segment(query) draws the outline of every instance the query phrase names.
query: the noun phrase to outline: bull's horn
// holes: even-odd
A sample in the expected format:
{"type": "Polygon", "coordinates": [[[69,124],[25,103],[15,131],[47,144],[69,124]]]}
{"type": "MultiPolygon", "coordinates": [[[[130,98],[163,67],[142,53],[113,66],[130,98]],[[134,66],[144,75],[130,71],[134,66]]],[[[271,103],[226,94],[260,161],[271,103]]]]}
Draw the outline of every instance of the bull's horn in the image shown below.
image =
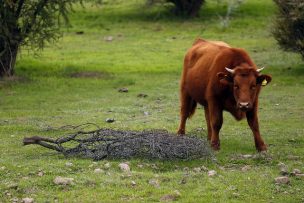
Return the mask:
{"type": "Polygon", "coordinates": [[[226,66],[225,68],[229,73],[234,74],[235,72],[235,70],[227,68],[226,66]]]}
{"type": "Polygon", "coordinates": [[[266,67],[261,67],[263,68],[257,69],[258,74],[259,73],[266,67]]]}

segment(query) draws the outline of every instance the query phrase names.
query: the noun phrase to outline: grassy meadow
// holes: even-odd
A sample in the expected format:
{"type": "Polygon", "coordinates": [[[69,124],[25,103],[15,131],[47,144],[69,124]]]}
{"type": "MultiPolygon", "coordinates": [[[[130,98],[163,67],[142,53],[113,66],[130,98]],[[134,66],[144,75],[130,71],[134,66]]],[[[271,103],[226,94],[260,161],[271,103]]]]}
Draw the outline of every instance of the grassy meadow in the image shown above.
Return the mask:
{"type": "MultiPolygon", "coordinates": [[[[37,55],[33,55],[31,50],[24,48],[19,56],[16,67],[16,77],[0,80],[0,202],[20,201],[26,197],[31,197],[36,202],[159,202],[164,195],[172,194],[176,202],[304,202],[304,178],[291,176],[289,184],[275,184],[274,179],[280,175],[279,162],[285,163],[289,170],[298,169],[304,172],[304,62],[299,55],[281,51],[271,35],[271,27],[276,9],[272,0],[246,0],[233,14],[228,28],[222,29],[220,17],[226,14],[226,6],[214,0],[209,0],[202,9],[200,17],[188,20],[172,16],[166,8],[159,7],[147,8],[144,0],[120,1],[107,1],[101,6],[85,5],[85,9],[77,5],[71,16],[71,26],[63,31],[63,36],[56,44],[50,44],[37,55]],[[213,40],[222,40],[236,47],[246,48],[257,65],[267,67],[264,72],[272,75],[273,81],[263,89],[260,98],[260,130],[265,141],[269,146],[267,153],[258,154],[255,149],[252,134],[246,121],[236,122],[229,113],[224,113],[224,124],[220,134],[221,142],[221,150],[215,153],[216,160],[164,161],[139,159],[125,160],[105,160],[97,162],[87,159],[67,158],[60,154],[38,146],[22,146],[23,137],[36,135],[54,137],[58,137],[67,133],[62,130],[47,130],[66,125],[77,125],[89,122],[107,128],[132,130],[161,129],[176,132],[179,122],[179,82],[184,54],[197,37],[213,40]],[[57,186],[52,182],[56,176],[74,178],[74,186],[57,186]],[[131,168],[131,176],[119,171],[118,163],[128,161],[131,168]],[[203,166],[218,173],[210,178],[204,170],[200,172],[194,169],[203,166]],[[121,93],[117,90],[123,87],[129,88],[129,93],[121,93]],[[105,123],[106,118],[115,118],[115,123],[105,123]],[[97,168],[101,168],[105,171],[97,174],[93,172],[97,168]],[[136,96],[140,93],[149,95],[143,99],[136,96]],[[159,185],[151,184],[151,180],[155,180],[159,185]],[[105,167],[106,162],[110,164],[110,168],[105,167]],[[72,163],[72,167],[65,164],[72,163]]],[[[207,134],[203,111],[200,107],[192,119],[187,122],[187,131],[203,128],[203,134],[207,134]]]]}

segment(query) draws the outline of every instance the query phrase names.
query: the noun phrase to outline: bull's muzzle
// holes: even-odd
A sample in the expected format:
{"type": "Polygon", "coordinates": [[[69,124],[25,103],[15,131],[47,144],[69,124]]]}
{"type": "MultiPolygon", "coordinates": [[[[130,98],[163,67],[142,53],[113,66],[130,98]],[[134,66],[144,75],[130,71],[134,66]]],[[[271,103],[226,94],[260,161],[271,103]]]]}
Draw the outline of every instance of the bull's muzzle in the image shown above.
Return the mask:
{"type": "Polygon", "coordinates": [[[243,111],[248,111],[251,107],[250,103],[248,102],[239,102],[238,104],[238,108],[243,111]]]}

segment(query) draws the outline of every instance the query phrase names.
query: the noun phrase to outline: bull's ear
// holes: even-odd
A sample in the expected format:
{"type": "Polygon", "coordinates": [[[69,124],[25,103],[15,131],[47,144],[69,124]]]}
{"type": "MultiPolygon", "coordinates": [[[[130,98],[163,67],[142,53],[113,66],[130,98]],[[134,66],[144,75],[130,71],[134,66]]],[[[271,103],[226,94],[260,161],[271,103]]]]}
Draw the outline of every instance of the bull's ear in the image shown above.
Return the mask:
{"type": "Polygon", "coordinates": [[[270,83],[272,79],[273,78],[269,75],[264,74],[257,77],[257,84],[260,85],[265,86],[269,83],[270,83]]]}
{"type": "Polygon", "coordinates": [[[217,73],[217,76],[221,84],[225,85],[229,85],[229,84],[233,83],[233,78],[229,75],[225,73],[221,72],[217,73]]]}

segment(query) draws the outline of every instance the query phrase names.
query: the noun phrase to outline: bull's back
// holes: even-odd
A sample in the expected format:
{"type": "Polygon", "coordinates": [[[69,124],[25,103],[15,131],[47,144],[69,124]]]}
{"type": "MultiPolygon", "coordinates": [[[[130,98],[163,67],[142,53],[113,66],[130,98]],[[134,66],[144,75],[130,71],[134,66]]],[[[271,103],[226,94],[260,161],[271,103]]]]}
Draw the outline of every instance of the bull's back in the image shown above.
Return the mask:
{"type": "Polygon", "coordinates": [[[206,101],[205,96],[206,98],[206,91],[209,80],[214,72],[212,70],[214,62],[218,54],[224,49],[230,47],[227,43],[216,41],[211,42],[198,39],[193,45],[186,54],[184,62],[184,67],[182,79],[182,90],[186,91],[192,98],[201,104],[204,105],[206,101]]]}

